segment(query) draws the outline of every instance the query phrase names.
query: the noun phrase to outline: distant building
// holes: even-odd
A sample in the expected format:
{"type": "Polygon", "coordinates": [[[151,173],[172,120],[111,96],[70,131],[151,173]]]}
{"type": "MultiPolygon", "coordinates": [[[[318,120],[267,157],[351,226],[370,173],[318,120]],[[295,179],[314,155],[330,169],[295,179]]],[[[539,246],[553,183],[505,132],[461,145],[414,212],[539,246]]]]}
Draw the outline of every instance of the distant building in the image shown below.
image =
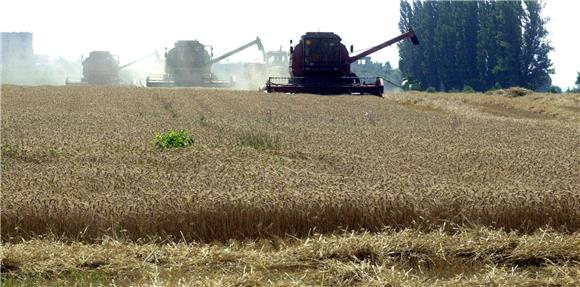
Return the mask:
{"type": "Polygon", "coordinates": [[[29,32],[0,32],[0,38],[1,48],[0,50],[2,63],[9,65],[13,63],[34,63],[35,58],[33,50],[33,34],[29,32]]]}
{"type": "Polygon", "coordinates": [[[2,83],[28,83],[33,70],[36,59],[33,50],[33,34],[29,32],[0,32],[0,56],[2,73],[0,74],[2,83]]]}

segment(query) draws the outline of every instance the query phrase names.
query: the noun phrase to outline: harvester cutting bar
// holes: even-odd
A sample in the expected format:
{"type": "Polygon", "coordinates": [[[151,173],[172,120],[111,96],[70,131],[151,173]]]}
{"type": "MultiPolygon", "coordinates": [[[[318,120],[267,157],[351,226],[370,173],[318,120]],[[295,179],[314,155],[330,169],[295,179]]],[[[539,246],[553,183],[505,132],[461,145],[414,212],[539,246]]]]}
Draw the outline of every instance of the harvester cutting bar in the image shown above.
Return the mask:
{"type": "Polygon", "coordinates": [[[149,75],[146,79],[146,86],[149,87],[174,87],[175,85],[175,81],[171,78],[166,75],[149,75]]]}
{"type": "Polygon", "coordinates": [[[66,78],[65,81],[65,85],[68,86],[83,86],[88,84],[84,83],[79,79],[72,80],[68,78],[66,78]]]}
{"type": "Polygon", "coordinates": [[[149,75],[146,80],[146,86],[149,87],[196,87],[219,88],[223,88],[234,87],[234,81],[222,81],[213,79],[209,80],[205,80],[201,82],[194,81],[190,82],[182,82],[176,83],[175,79],[167,75],[149,75]]]}
{"type": "Polygon", "coordinates": [[[282,93],[308,93],[326,95],[353,94],[370,94],[382,97],[384,90],[384,80],[380,77],[352,77],[330,78],[289,77],[270,77],[266,84],[266,91],[269,93],[275,92],[282,93]]]}

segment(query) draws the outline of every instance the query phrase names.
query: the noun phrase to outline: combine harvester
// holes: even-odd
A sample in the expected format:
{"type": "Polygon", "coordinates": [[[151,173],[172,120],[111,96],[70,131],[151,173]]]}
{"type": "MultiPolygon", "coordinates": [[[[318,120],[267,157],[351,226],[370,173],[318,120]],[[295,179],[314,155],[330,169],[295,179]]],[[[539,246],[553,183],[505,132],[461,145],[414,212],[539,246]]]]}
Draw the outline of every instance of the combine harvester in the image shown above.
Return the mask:
{"type": "Polygon", "coordinates": [[[213,58],[213,47],[210,55],[206,49],[206,46],[196,40],[192,41],[177,41],[174,48],[165,53],[166,62],[164,75],[150,75],[147,79],[147,87],[233,87],[236,82],[232,79],[229,81],[219,80],[211,71],[212,65],[224,59],[242,51],[255,44],[262,53],[265,58],[265,52],[261,41],[258,36],[254,41],[248,43],[217,58],[213,58]]]}
{"type": "MultiPolygon", "coordinates": [[[[384,90],[384,81],[381,77],[365,78],[358,77],[351,70],[350,65],[358,60],[393,44],[408,38],[416,45],[420,44],[414,31],[411,28],[408,32],[369,49],[355,56],[350,56],[345,46],[338,35],[330,32],[309,32],[302,36],[300,42],[294,47],[290,46],[290,54],[289,69],[291,77],[269,77],[265,88],[268,93],[278,92],[283,93],[308,93],[325,95],[348,94],[370,94],[382,97],[384,90]]],[[[353,45],[349,49],[353,54],[353,45]]]]}
{"type": "Polygon", "coordinates": [[[79,81],[72,81],[67,78],[64,83],[68,85],[121,85],[122,81],[119,73],[121,70],[150,57],[155,56],[159,59],[159,55],[157,51],[123,65],[120,66],[118,57],[113,55],[108,51],[92,51],[86,59],[82,61],[83,71],[83,78],[79,81]]]}
{"type": "Polygon", "coordinates": [[[245,63],[243,66],[243,73],[240,75],[241,83],[238,83],[237,87],[250,90],[263,90],[264,82],[270,77],[288,77],[288,51],[283,51],[280,46],[280,50],[266,52],[265,57],[265,61],[245,63]]]}

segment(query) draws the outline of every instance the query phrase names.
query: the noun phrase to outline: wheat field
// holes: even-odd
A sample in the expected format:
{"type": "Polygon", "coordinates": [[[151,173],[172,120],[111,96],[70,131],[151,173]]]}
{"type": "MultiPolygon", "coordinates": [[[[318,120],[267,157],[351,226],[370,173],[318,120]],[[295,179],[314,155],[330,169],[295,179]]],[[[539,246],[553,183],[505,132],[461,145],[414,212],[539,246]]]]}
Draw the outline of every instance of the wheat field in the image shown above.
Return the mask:
{"type": "Polygon", "coordinates": [[[1,229],[4,284],[64,284],[75,283],[156,285],[247,286],[272,284],[279,285],[445,285],[515,284],[523,281],[533,285],[580,283],[580,94],[534,94],[521,97],[479,94],[397,93],[378,97],[290,95],[206,89],[154,89],[115,87],[32,87],[2,86],[2,178],[1,229]],[[187,148],[161,150],[153,144],[155,135],[173,129],[187,129],[195,142],[187,148]]]}

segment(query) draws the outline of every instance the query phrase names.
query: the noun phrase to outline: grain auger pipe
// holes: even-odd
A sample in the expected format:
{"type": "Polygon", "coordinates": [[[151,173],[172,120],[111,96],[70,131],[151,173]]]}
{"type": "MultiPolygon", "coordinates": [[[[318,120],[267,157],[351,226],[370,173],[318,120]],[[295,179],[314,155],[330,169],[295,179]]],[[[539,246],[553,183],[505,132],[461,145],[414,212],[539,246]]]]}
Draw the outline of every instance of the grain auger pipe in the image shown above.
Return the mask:
{"type": "Polygon", "coordinates": [[[121,70],[136,63],[146,59],[150,57],[155,56],[160,60],[160,57],[158,51],[155,51],[147,55],[135,60],[125,64],[119,67],[118,70],[121,70]]]}
{"type": "Polygon", "coordinates": [[[262,53],[264,59],[264,61],[266,57],[265,53],[266,54],[262,43],[259,37],[258,36],[255,40],[244,45],[225,54],[219,57],[213,59],[206,65],[212,65],[224,59],[242,51],[254,45],[256,45],[258,48],[262,53]]]}
{"type": "Polygon", "coordinates": [[[394,38],[376,46],[369,49],[357,55],[349,57],[346,65],[349,65],[369,55],[389,46],[405,39],[410,38],[414,45],[418,45],[419,41],[413,29],[409,29],[409,31],[394,38]]]}

